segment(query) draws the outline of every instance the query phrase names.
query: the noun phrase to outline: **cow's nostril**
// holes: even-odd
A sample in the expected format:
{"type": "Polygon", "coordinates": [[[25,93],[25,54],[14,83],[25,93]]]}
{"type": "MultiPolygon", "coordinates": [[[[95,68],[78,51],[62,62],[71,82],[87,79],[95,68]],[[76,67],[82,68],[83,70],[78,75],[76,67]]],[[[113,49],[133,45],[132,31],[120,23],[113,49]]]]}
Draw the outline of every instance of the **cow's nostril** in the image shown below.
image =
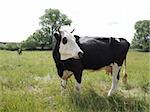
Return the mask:
{"type": "Polygon", "coordinates": [[[80,52],[78,54],[79,58],[83,58],[84,53],[80,52]]]}

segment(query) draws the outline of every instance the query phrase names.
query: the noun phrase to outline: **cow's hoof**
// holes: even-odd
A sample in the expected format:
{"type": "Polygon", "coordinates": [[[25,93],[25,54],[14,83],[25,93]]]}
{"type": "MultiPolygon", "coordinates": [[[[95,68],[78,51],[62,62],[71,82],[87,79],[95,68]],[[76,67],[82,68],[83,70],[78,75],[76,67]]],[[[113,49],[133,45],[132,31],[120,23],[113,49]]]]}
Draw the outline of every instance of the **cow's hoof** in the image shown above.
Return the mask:
{"type": "Polygon", "coordinates": [[[108,95],[108,97],[115,93],[116,91],[116,89],[112,89],[110,90],[109,91],[107,97],[108,95]]]}
{"type": "Polygon", "coordinates": [[[107,96],[110,97],[112,95],[111,91],[109,91],[107,96]]]}

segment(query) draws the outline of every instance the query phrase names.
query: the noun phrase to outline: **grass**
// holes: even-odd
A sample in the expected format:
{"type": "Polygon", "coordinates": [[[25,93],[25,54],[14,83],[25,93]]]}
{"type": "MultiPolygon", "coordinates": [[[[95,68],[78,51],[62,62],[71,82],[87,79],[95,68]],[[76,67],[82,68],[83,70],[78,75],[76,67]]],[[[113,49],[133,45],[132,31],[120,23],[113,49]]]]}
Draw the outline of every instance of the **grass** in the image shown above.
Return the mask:
{"type": "MultiPolygon", "coordinates": [[[[83,75],[82,88],[82,92],[78,95],[74,90],[74,85],[75,81],[73,76],[68,82],[67,88],[64,96],[60,96],[60,83],[59,78],[57,74],[54,62],[50,51],[32,51],[28,52],[24,51],[22,55],[18,55],[17,52],[5,51],[0,51],[0,112],[149,112],[150,98],[150,66],[150,53],[139,52],[131,51],[128,53],[127,62],[128,84],[124,85],[120,79],[118,90],[117,93],[110,97],[107,97],[107,93],[111,86],[111,77],[107,75],[104,71],[93,71],[95,72],[88,71],[84,71],[83,75]]],[[[121,74],[121,78],[123,77],[121,74]]]]}

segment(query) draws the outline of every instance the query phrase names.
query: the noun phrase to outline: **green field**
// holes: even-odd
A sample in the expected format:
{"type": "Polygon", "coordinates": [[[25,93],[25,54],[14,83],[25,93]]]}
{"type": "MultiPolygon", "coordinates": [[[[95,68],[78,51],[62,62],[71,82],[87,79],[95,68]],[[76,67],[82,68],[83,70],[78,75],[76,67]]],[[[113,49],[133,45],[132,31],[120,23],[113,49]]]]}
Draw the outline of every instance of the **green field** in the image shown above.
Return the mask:
{"type": "Polygon", "coordinates": [[[52,53],[48,51],[24,51],[22,55],[18,55],[17,52],[7,51],[0,51],[0,112],[149,112],[150,96],[150,53],[139,52],[131,51],[128,53],[127,62],[128,84],[124,85],[122,82],[123,75],[121,73],[121,79],[119,83],[119,87],[117,93],[110,97],[107,97],[107,93],[111,86],[111,76],[106,74],[105,71],[84,71],[83,75],[82,86],[82,90],[80,94],[77,94],[74,90],[74,85],[75,81],[73,76],[68,82],[67,88],[64,96],[60,96],[60,81],[56,71],[55,65],[52,57],[52,53]]]}

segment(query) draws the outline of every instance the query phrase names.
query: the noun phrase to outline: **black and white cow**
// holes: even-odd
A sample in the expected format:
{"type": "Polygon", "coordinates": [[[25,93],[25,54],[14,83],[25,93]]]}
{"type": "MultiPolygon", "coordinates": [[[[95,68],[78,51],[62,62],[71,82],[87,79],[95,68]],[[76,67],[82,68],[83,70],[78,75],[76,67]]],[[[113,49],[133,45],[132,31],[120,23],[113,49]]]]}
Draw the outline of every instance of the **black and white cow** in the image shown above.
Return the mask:
{"type": "Polygon", "coordinates": [[[107,66],[111,66],[112,68],[112,85],[110,91],[108,92],[108,96],[109,96],[116,91],[119,78],[120,70],[123,63],[126,58],[127,53],[130,45],[125,39],[121,38],[116,39],[111,37],[112,38],[88,37],[80,37],[76,35],[73,36],[70,32],[68,32],[65,30],[60,30],[59,33],[55,33],[54,35],[56,39],[56,43],[53,52],[53,57],[56,64],[58,75],[59,75],[61,79],[61,83],[62,93],[66,87],[66,84],[69,77],[73,74],[76,80],[76,86],[75,86],[78,91],[80,91],[81,87],[82,73],[84,69],[91,69],[96,70],[107,66]]]}

